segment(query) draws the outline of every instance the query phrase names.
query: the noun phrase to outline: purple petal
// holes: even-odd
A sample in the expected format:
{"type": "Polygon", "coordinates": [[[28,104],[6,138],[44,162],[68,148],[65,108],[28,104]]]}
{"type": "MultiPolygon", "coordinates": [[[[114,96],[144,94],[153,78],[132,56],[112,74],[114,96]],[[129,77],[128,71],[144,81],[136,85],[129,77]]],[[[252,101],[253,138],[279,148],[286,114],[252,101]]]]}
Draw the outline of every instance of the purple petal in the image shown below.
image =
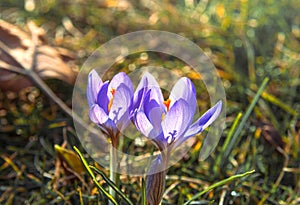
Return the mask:
{"type": "Polygon", "coordinates": [[[192,124],[184,135],[176,140],[172,146],[175,148],[179,146],[185,141],[191,137],[201,132],[202,131],[212,123],[214,122],[219,115],[221,111],[222,107],[222,101],[219,101],[215,106],[210,109],[197,120],[196,122],[192,124]]]}
{"type": "Polygon", "coordinates": [[[150,110],[146,114],[149,120],[153,126],[155,131],[157,132],[155,133],[160,133],[162,129],[161,124],[162,123],[163,109],[161,107],[157,106],[155,107],[154,107],[150,110]]]}
{"type": "Polygon", "coordinates": [[[147,92],[147,81],[145,77],[143,76],[138,85],[135,92],[134,93],[133,106],[133,110],[140,110],[140,108],[143,103],[142,100],[143,102],[144,97],[147,92]]]}
{"type": "Polygon", "coordinates": [[[109,112],[109,118],[113,120],[118,127],[119,122],[120,123],[122,124],[121,118],[122,119],[126,121],[130,120],[122,118],[125,114],[128,119],[129,117],[129,113],[130,111],[128,110],[131,104],[132,95],[133,95],[132,91],[124,84],[120,84],[115,92],[111,108],[109,112]]]}
{"type": "Polygon", "coordinates": [[[97,99],[97,104],[104,110],[107,115],[108,113],[108,107],[109,103],[108,92],[108,88],[109,82],[107,81],[103,83],[98,94],[97,99]]]}
{"type": "Polygon", "coordinates": [[[102,84],[103,83],[101,79],[95,70],[93,70],[89,73],[88,80],[87,93],[87,97],[88,103],[90,107],[94,104],[96,103],[98,93],[102,84]]]}
{"type": "Polygon", "coordinates": [[[161,130],[162,114],[163,116],[164,110],[161,104],[158,103],[155,99],[151,99],[151,92],[154,90],[150,89],[152,90],[149,90],[144,100],[144,104],[143,108],[144,112],[154,127],[154,130],[155,128],[156,132],[160,132],[161,130]]]}
{"type": "Polygon", "coordinates": [[[157,132],[156,131],[151,123],[147,117],[144,112],[140,111],[138,112],[137,112],[134,123],[135,123],[136,128],[144,135],[149,139],[151,139],[154,144],[161,150],[163,150],[166,148],[167,144],[166,140],[165,140],[162,132],[161,131],[157,132]]]}
{"type": "Polygon", "coordinates": [[[91,108],[89,114],[90,119],[102,129],[107,135],[111,136],[115,136],[119,132],[115,124],[108,116],[105,112],[98,104],[94,104],[91,108]]]}
{"type": "Polygon", "coordinates": [[[202,131],[214,122],[218,117],[221,112],[222,108],[222,101],[218,101],[215,106],[214,106],[204,113],[196,122],[192,124],[185,134],[185,138],[188,138],[197,134],[202,131]]]}
{"type": "MultiPolygon", "coordinates": [[[[133,93],[133,87],[132,83],[130,79],[124,72],[119,72],[121,73],[116,74],[112,79],[109,85],[109,91],[113,90],[114,88],[115,90],[122,84],[124,84],[130,91],[131,92],[133,93]]],[[[110,94],[109,95],[110,97],[110,94]]]]}
{"type": "Polygon", "coordinates": [[[154,91],[155,93],[154,89],[152,89],[147,92],[148,93],[144,96],[143,105],[143,110],[144,110],[146,114],[147,116],[147,114],[152,108],[157,107],[162,107],[162,103],[160,103],[156,97],[156,94],[153,94],[154,91]]]}
{"type": "Polygon", "coordinates": [[[149,120],[148,119],[144,112],[140,111],[138,112],[137,113],[135,119],[135,124],[137,128],[141,133],[147,137],[150,137],[150,134],[153,129],[153,127],[149,120]]]}
{"type": "Polygon", "coordinates": [[[97,124],[101,125],[107,122],[108,118],[108,116],[104,110],[96,104],[94,104],[90,109],[89,116],[91,120],[92,121],[97,124]]]}
{"type": "Polygon", "coordinates": [[[151,138],[153,142],[159,149],[161,151],[165,150],[167,148],[168,144],[166,140],[162,131],[158,134],[155,132],[155,136],[153,133],[150,133],[150,136],[154,136],[152,137],[151,138]]]}
{"type": "Polygon", "coordinates": [[[159,84],[158,83],[155,79],[154,76],[147,72],[145,72],[138,86],[137,85],[137,90],[139,90],[143,88],[143,87],[147,87],[148,89],[152,89],[153,87],[160,88],[159,84]]]}
{"type": "Polygon", "coordinates": [[[186,78],[187,77],[183,77],[179,79],[173,87],[170,94],[170,97],[169,97],[171,101],[170,107],[172,107],[175,102],[180,99],[184,99],[189,105],[190,110],[194,113],[195,111],[197,102],[196,101],[196,93],[195,88],[193,84],[190,79],[186,78]]]}
{"type": "Polygon", "coordinates": [[[141,108],[141,106],[143,103],[143,98],[145,97],[149,90],[153,90],[152,96],[157,102],[161,104],[163,102],[163,98],[159,85],[155,79],[150,73],[146,72],[143,76],[138,85],[135,92],[134,97],[134,107],[137,108],[141,108]]]}
{"type": "Polygon", "coordinates": [[[142,104],[143,106],[144,97],[146,93],[146,89],[148,88],[145,87],[141,89],[135,91],[134,95],[132,108],[133,112],[137,112],[137,111],[141,110],[142,104]]]}
{"type": "Polygon", "coordinates": [[[164,120],[162,122],[162,127],[165,139],[168,143],[169,143],[182,135],[186,130],[190,123],[190,119],[191,119],[193,114],[195,114],[190,111],[188,104],[185,100],[181,99],[174,103],[174,104],[166,115],[164,120]]]}
{"type": "Polygon", "coordinates": [[[149,91],[149,101],[153,100],[156,101],[163,109],[165,106],[163,104],[164,101],[162,93],[160,87],[152,87],[149,91]]]}
{"type": "Polygon", "coordinates": [[[135,93],[135,97],[141,90],[145,90],[143,89],[148,87],[148,81],[149,81],[147,76],[151,74],[148,73],[145,73],[142,77],[137,87],[135,93]]]}

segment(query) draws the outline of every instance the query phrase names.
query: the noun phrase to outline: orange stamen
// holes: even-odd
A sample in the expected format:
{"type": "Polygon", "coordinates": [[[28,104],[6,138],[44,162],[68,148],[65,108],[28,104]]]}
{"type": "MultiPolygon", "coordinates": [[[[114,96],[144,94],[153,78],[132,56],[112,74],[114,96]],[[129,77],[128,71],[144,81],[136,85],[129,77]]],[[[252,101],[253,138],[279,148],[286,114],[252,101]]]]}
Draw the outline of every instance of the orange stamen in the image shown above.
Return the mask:
{"type": "Polygon", "coordinates": [[[110,91],[113,96],[114,96],[114,95],[116,91],[116,89],[112,88],[112,90],[110,91]]]}
{"type": "Polygon", "coordinates": [[[168,99],[162,103],[166,104],[165,105],[167,109],[168,112],[169,110],[169,109],[171,101],[172,100],[168,99]]]}
{"type": "Polygon", "coordinates": [[[112,106],[113,101],[116,90],[117,89],[113,89],[110,91],[112,95],[112,97],[109,102],[108,106],[108,110],[109,112],[112,106]]]}

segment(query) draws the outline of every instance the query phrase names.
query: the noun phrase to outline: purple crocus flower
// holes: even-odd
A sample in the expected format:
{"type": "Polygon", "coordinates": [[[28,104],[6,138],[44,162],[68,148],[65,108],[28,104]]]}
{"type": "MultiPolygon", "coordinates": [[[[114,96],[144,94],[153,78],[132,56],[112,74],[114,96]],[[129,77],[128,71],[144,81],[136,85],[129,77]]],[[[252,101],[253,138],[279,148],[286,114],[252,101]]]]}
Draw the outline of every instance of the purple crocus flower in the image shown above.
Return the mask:
{"type": "Polygon", "coordinates": [[[180,78],[171,91],[169,99],[164,101],[160,87],[151,74],[146,73],[143,77],[136,91],[134,101],[136,103],[134,119],[135,124],[138,130],[154,142],[161,152],[152,163],[149,168],[146,180],[146,191],[147,205],[158,205],[162,199],[165,183],[166,171],[170,154],[172,150],[179,146],[185,141],[191,137],[201,132],[217,119],[222,109],[222,101],[220,101],[214,106],[202,115],[199,119],[192,123],[196,108],[196,93],[194,85],[188,78],[184,77],[180,78]],[[159,171],[155,173],[158,169],[159,171]]]}
{"type": "Polygon", "coordinates": [[[185,77],[180,78],[171,91],[169,99],[164,101],[162,93],[157,83],[151,74],[146,73],[142,79],[140,84],[145,85],[138,87],[137,93],[141,92],[144,96],[143,101],[136,112],[134,119],[135,124],[138,130],[154,142],[155,145],[162,151],[174,149],[191,137],[201,132],[217,119],[222,109],[222,102],[220,101],[200,117],[199,119],[192,123],[196,108],[196,93],[195,88],[191,80],[185,77]]]}
{"type": "Polygon", "coordinates": [[[95,70],[93,70],[89,73],[87,91],[87,96],[88,102],[90,109],[89,115],[91,120],[95,123],[112,139],[112,143],[116,142],[116,139],[121,131],[127,126],[130,121],[129,115],[130,113],[132,97],[133,97],[133,88],[132,83],[130,79],[124,72],[120,72],[112,78],[111,82],[107,81],[103,82],[95,70]]]}

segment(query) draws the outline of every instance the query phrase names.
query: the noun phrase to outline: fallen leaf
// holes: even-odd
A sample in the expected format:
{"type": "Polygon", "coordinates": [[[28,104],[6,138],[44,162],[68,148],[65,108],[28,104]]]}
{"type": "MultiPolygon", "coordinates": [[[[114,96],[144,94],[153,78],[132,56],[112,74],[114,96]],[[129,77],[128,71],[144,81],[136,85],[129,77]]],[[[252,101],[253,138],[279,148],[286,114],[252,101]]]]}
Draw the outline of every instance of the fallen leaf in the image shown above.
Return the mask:
{"type": "Polygon", "coordinates": [[[32,86],[33,84],[29,78],[23,75],[26,68],[28,69],[32,68],[32,71],[37,73],[42,79],[58,79],[66,82],[70,84],[74,83],[76,77],[76,73],[69,65],[70,61],[74,60],[74,56],[65,49],[56,48],[48,45],[46,38],[45,31],[41,28],[37,27],[34,23],[30,22],[28,25],[30,32],[26,32],[14,25],[0,19],[0,89],[3,90],[17,91],[25,87],[32,86]],[[32,35],[37,35],[37,42],[32,41],[32,35]],[[33,55],[31,47],[35,44],[36,48],[35,52],[33,55]],[[19,70],[19,73],[14,72],[13,69],[19,70]]]}
{"type": "MultiPolygon", "coordinates": [[[[84,168],[82,164],[80,159],[76,153],[70,150],[64,148],[56,144],[54,147],[59,159],[63,162],[66,162],[67,166],[73,170],[78,173],[80,173],[84,172],[84,168]]],[[[64,164],[66,163],[61,163],[64,164]]],[[[65,166],[64,168],[66,168],[65,166]]]]}
{"type": "Polygon", "coordinates": [[[256,122],[257,127],[259,128],[262,135],[266,140],[269,143],[276,148],[279,147],[282,149],[284,149],[285,145],[279,132],[270,122],[268,122],[258,121],[260,122],[256,122]]]}

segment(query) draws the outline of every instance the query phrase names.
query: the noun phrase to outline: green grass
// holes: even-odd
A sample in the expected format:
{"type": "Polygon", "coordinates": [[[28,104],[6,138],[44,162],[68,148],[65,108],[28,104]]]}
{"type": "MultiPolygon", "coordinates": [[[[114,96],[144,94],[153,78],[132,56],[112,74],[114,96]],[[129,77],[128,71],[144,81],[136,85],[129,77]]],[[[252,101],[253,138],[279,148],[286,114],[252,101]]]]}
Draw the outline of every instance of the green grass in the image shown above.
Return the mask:
{"type": "MultiPolygon", "coordinates": [[[[166,1],[162,3],[146,5],[133,0],[128,2],[128,8],[110,7],[91,1],[79,1],[75,4],[68,0],[36,1],[35,11],[27,11],[21,0],[11,0],[0,3],[0,18],[21,27],[29,20],[44,28],[50,45],[67,48],[74,52],[76,69],[80,69],[81,65],[94,50],[107,41],[121,34],[144,29],[153,29],[169,31],[185,36],[201,47],[212,60],[218,70],[226,91],[226,126],[221,139],[214,153],[204,161],[198,161],[200,143],[196,143],[186,156],[168,170],[165,195],[162,204],[183,204],[213,184],[232,176],[256,169],[255,173],[215,188],[195,199],[196,204],[274,204],[299,204],[300,186],[300,122],[299,118],[300,102],[300,26],[299,3],[295,0],[288,1],[226,0],[198,1],[193,5],[178,1],[166,1]],[[258,90],[265,78],[269,78],[268,83],[263,91],[258,90]],[[68,22],[72,22],[73,27],[68,27],[68,22]],[[261,93],[260,97],[255,97],[256,93],[261,93]]],[[[99,192],[87,172],[78,173],[71,169],[55,152],[54,144],[65,145],[70,151],[74,145],[85,153],[77,139],[72,120],[38,88],[28,88],[16,93],[0,91],[0,204],[105,204],[106,197],[99,192]]],[[[117,71],[129,71],[130,66],[161,65],[191,77],[197,88],[200,112],[209,108],[209,97],[204,86],[194,74],[185,68],[185,64],[177,59],[154,53],[148,53],[148,59],[141,60],[142,53],[130,56],[123,62],[112,67],[117,71]]],[[[133,204],[142,204],[142,180],[138,177],[121,175],[121,189],[133,204]]],[[[50,87],[67,105],[71,105],[72,86],[54,80],[47,82],[50,87]]],[[[108,184],[97,174],[100,186],[108,191],[108,184]]],[[[107,174],[109,170],[103,170],[85,155],[89,163],[107,174]]],[[[202,136],[196,136],[201,141],[202,136]]]]}

